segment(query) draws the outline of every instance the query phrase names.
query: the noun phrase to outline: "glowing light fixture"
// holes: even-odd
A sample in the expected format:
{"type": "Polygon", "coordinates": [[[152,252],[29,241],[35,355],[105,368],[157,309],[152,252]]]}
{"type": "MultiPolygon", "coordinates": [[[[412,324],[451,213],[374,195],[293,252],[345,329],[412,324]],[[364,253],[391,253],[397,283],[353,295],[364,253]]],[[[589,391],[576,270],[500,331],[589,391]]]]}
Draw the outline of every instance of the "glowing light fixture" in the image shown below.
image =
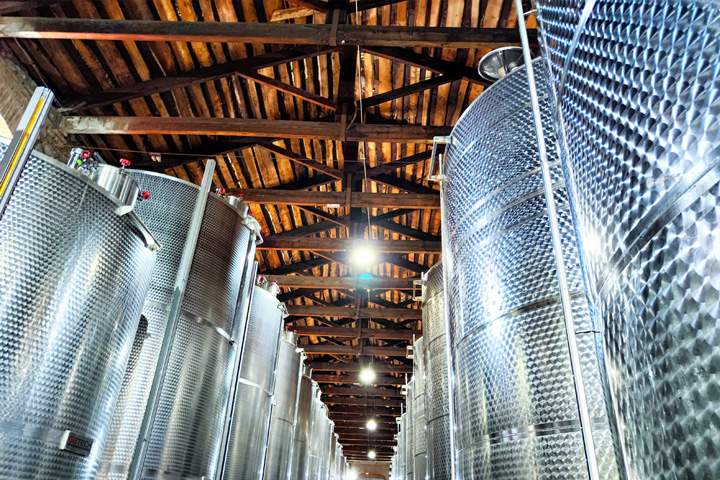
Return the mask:
{"type": "Polygon", "coordinates": [[[373,419],[372,418],[368,420],[366,424],[366,429],[369,431],[375,431],[377,428],[377,422],[373,419]]]}
{"type": "Polygon", "coordinates": [[[376,379],[376,374],[374,370],[369,366],[361,369],[359,375],[360,383],[365,384],[372,384],[376,379]]]}
{"type": "Polygon", "coordinates": [[[374,460],[376,457],[376,452],[374,450],[370,450],[367,455],[369,459],[374,460]]]}
{"type": "Polygon", "coordinates": [[[358,473],[353,470],[351,470],[347,473],[346,478],[348,480],[358,480],[358,473]]]}
{"type": "Polygon", "coordinates": [[[376,254],[375,252],[368,243],[363,241],[355,244],[352,251],[351,250],[350,260],[353,265],[360,266],[368,266],[376,261],[376,254]]]}

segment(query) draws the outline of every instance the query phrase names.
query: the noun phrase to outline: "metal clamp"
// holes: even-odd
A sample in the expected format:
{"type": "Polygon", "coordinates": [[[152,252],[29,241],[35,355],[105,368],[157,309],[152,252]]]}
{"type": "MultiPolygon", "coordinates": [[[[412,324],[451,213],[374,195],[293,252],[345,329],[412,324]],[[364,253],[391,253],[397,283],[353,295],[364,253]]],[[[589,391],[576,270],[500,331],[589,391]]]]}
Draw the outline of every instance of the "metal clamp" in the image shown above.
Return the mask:
{"type": "Polygon", "coordinates": [[[446,180],[446,176],[444,174],[442,155],[439,156],[438,167],[439,165],[438,174],[434,176],[435,164],[435,159],[437,155],[437,144],[453,144],[453,136],[435,136],[433,139],[433,145],[431,154],[430,163],[427,180],[431,182],[441,182],[446,180]]]}
{"type": "Polygon", "coordinates": [[[426,284],[427,283],[424,277],[423,279],[415,280],[413,281],[412,300],[415,301],[423,301],[423,288],[426,284]],[[420,288],[420,295],[417,295],[417,289],[418,285],[420,288]]]}

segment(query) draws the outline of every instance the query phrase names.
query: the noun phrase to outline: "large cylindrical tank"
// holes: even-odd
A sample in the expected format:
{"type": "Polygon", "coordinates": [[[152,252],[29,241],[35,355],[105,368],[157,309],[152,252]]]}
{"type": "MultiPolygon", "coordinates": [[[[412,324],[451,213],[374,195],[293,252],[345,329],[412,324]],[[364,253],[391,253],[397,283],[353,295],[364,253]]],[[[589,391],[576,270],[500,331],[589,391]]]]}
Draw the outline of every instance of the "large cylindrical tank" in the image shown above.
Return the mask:
{"type": "MultiPolygon", "coordinates": [[[[138,333],[143,303],[149,285],[155,257],[147,242],[151,238],[132,212],[118,216],[116,210],[122,204],[120,191],[107,191],[85,175],[45,156],[33,153],[29,158],[0,221],[0,379],[0,479],[92,479],[97,470],[134,341],[138,333]]],[[[96,171],[107,187],[123,185],[137,191],[137,186],[125,173],[103,164],[96,171]]],[[[8,145],[0,141],[0,156],[4,155],[8,145]]]]}
{"type": "MultiPolygon", "coordinates": [[[[561,303],[525,69],[516,70],[486,90],[466,111],[452,132],[452,142],[446,150],[444,195],[446,232],[446,254],[443,260],[447,284],[446,298],[454,360],[455,446],[458,478],[528,479],[541,478],[588,478],[587,464],[561,303]]],[[[534,63],[550,164],[564,258],[566,263],[573,316],[600,472],[603,478],[616,478],[617,472],[594,344],[596,340],[588,307],[564,182],[557,154],[545,67],[539,60],[534,63]]]]}
{"type": "Polygon", "coordinates": [[[312,408],[314,399],[318,388],[317,383],[312,380],[306,372],[301,378],[297,411],[297,419],[295,431],[291,470],[291,479],[303,480],[307,478],[309,455],[310,431],[312,420],[312,408]]]}
{"type": "MultiPolygon", "coordinates": [[[[142,478],[151,479],[175,476],[214,478],[222,442],[223,418],[227,408],[234,364],[237,360],[245,325],[245,308],[250,292],[255,246],[259,230],[255,221],[247,215],[244,207],[211,194],[208,200],[180,311],[180,316],[156,410],[141,471],[142,478]]],[[[150,195],[150,199],[140,205],[137,212],[142,221],[152,229],[166,246],[159,257],[143,312],[148,321],[147,333],[140,348],[134,351],[135,369],[125,374],[121,407],[115,412],[111,442],[104,455],[100,478],[126,479],[146,409],[150,390],[166,328],[177,273],[184,248],[192,210],[199,191],[198,186],[170,176],[133,170],[131,174],[150,195]]]]}
{"type": "Polygon", "coordinates": [[[321,392],[318,389],[317,394],[313,401],[311,430],[309,448],[309,462],[307,479],[312,480],[321,480],[321,473],[326,441],[329,430],[327,424],[327,406],[321,402],[320,397],[321,392]]]}
{"type": "Polygon", "coordinates": [[[262,479],[264,471],[271,416],[280,341],[286,309],[284,305],[276,299],[277,288],[269,285],[267,289],[260,286],[254,288],[240,370],[237,382],[229,439],[224,463],[223,480],[243,480],[262,479]]]}
{"type": "Polygon", "coordinates": [[[300,380],[302,373],[304,356],[301,349],[297,347],[297,334],[286,330],[283,334],[279,352],[274,396],[275,404],[273,411],[268,442],[267,465],[264,475],[264,480],[286,480],[291,479],[290,472],[295,436],[300,388],[300,380]]]}
{"type": "Polygon", "coordinates": [[[538,1],[543,50],[552,69],[558,111],[563,127],[562,156],[591,302],[598,312],[596,328],[601,331],[611,397],[620,433],[617,444],[623,454],[628,479],[720,478],[720,398],[719,339],[720,335],[720,167],[717,96],[720,73],[720,34],[717,23],[719,3],[697,0],[661,2],[639,0],[632,2],[538,1]]]}
{"type": "Polygon", "coordinates": [[[415,480],[414,467],[414,408],[413,404],[414,396],[414,381],[411,380],[406,387],[406,398],[405,429],[405,435],[404,439],[405,449],[405,474],[407,480],[415,480]]]}
{"type": "Polygon", "coordinates": [[[425,344],[426,370],[426,383],[427,457],[427,470],[429,478],[437,480],[451,480],[451,448],[450,437],[448,372],[442,264],[438,263],[427,271],[423,293],[423,336],[425,344]]]}
{"type": "Polygon", "coordinates": [[[414,341],[413,350],[413,360],[414,370],[413,374],[414,382],[412,407],[413,409],[413,426],[414,442],[413,446],[414,466],[415,480],[426,480],[427,474],[427,436],[426,413],[426,348],[424,338],[420,338],[414,341]]]}

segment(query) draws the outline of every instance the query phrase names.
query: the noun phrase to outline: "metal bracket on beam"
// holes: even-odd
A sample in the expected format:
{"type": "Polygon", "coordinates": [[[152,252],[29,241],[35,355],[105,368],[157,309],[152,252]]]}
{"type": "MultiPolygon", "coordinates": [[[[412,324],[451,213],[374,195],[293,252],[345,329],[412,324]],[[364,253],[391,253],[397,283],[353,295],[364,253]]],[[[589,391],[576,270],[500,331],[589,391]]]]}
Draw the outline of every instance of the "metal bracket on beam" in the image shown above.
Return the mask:
{"type": "Polygon", "coordinates": [[[446,180],[446,176],[444,174],[444,169],[442,155],[438,155],[437,154],[437,144],[444,144],[453,145],[453,136],[435,136],[433,139],[433,144],[428,175],[427,179],[431,182],[442,182],[446,180]],[[435,166],[435,157],[438,156],[438,174],[434,174],[435,166]]]}

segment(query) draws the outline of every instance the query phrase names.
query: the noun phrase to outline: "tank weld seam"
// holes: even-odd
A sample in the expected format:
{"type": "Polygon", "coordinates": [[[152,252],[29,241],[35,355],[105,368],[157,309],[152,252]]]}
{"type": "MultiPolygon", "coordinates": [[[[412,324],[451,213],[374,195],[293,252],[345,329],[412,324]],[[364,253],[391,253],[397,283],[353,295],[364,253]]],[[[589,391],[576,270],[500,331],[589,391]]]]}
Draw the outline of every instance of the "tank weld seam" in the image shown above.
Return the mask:
{"type": "Polygon", "coordinates": [[[233,341],[231,335],[227,333],[224,329],[212,323],[204,318],[194,314],[190,313],[183,309],[180,313],[181,317],[185,317],[190,320],[191,320],[196,324],[204,327],[208,327],[216,331],[219,335],[223,337],[229,341],[233,341]]]}
{"type": "MultiPolygon", "coordinates": [[[[572,420],[568,420],[516,427],[515,428],[494,432],[480,436],[480,441],[475,443],[475,445],[484,443],[497,444],[527,439],[534,437],[539,437],[579,432],[582,430],[579,418],[572,420]]],[[[596,417],[592,419],[592,425],[604,425],[606,421],[601,417],[596,417]]]]}
{"type": "Polygon", "coordinates": [[[272,398],[273,394],[273,393],[269,391],[269,390],[257,383],[252,381],[245,378],[239,377],[241,378],[238,378],[237,382],[257,389],[260,390],[265,393],[272,398]]]}
{"type": "MultiPolygon", "coordinates": [[[[21,438],[25,438],[30,440],[46,442],[57,446],[59,451],[60,442],[66,431],[30,423],[16,422],[3,419],[0,423],[0,434],[7,435],[11,437],[21,438]]],[[[73,433],[89,438],[93,438],[86,433],[73,429],[73,433]]]]}
{"type": "Polygon", "coordinates": [[[598,292],[601,297],[607,294],[612,284],[611,279],[619,278],[619,274],[625,270],[636,256],[647,246],[658,233],[670,223],[673,219],[720,182],[720,161],[717,161],[688,182],[680,181],[662,197],[667,200],[655,205],[643,218],[626,236],[622,244],[615,252],[609,260],[606,267],[600,275],[598,292]]]}
{"type": "Polygon", "coordinates": [[[205,480],[208,478],[202,474],[202,476],[192,475],[184,475],[183,473],[175,471],[164,471],[154,468],[143,468],[143,477],[149,477],[153,478],[157,480],[205,480]]]}
{"type": "MultiPolygon", "coordinates": [[[[504,234],[522,225],[530,222],[539,218],[547,218],[547,208],[544,208],[536,214],[526,217],[514,223],[510,224],[504,228],[496,231],[491,235],[482,240],[476,249],[484,247],[489,243],[504,234]]],[[[487,219],[474,225],[472,229],[467,232],[459,239],[455,242],[456,246],[452,253],[459,258],[459,253],[462,248],[465,247],[469,237],[478,233],[481,229],[485,227],[493,220],[513,207],[509,207],[492,218],[487,219]]],[[[569,203],[566,202],[555,209],[558,213],[565,210],[569,210],[569,203]]]]}
{"type": "MultiPolygon", "coordinates": [[[[501,193],[506,192],[508,188],[528,178],[541,173],[541,168],[537,167],[527,172],[512,179],[510,182],[506,183],[485,195],[472,206],[469,209],[456,223],[456,225],[461,225],[466,221],[469,216],[485,204],[501,193]]],[[[526,195],[537,196],[532,193],[539,191],[544,194],[544,188],[540,187],[526,195]]],[[[561,161],[556,161],[550,164],[550,169],[561,165],[561,161]]],[[[449,233],[453,235],[457,229],[457,227],[449,233]]],[[[564,180],[559,183],[564,185],[564,180]]]]}
{"type": "MultiPolygon", "coordinates": [[[[529,303],[521,306],[497,316],[491,318],[476,327],[462,336],[455,346],[459,348],[471,335],[479,333],[488,327],[493,323],[497,321],[513,318],[525,313],[527,313],[547,306],[560,304],[561,300],[560,294],[529,303]]],[[[585,296],[584,290],[571,292],[570,297],[573,299],[581,298],[585,296]]]]}

